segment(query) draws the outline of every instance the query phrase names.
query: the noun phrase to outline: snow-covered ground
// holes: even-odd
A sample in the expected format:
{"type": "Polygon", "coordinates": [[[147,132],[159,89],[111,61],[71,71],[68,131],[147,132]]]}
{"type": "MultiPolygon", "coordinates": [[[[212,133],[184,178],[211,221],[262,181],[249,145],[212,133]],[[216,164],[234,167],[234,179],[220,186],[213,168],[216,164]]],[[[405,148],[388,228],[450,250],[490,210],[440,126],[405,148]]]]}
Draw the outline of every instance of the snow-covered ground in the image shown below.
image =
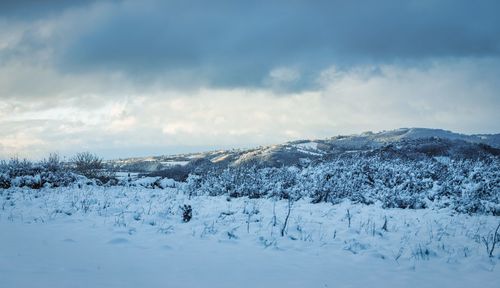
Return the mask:
{"type": "Polygon", "coordinates": [[[0,191],[0,287],[361,287],[498,287],[500,271],[496,265],[500,260],[500,248],[494,253],[494,257],[488,257],[483,239],[491,239],[491,233],[500,221],[499,217],[459,214],[446,210],[417,210],[383,209],[378,204],[369,206],[344,202],[337,205],[325,204],[310,204],[307,199],[293,203],[283,237],[281,234],[290,204],[284,200],[213,197],[205,196],[189,198],[175,188],[147,189],[140,187],[107,187],[86,186],[82,188],[60,188],[36,190],[13,188],[0,191]],[[192,205],[193,217],[190,222],[183,223],[181,205],[192,205]]]}
{"type": "Polygon", "coordinates": [[[130,179],[134,180],[138,179],[138,177],[140,173],[138,172],[130,172],[120,171],[118,172],[114,172],[115,177],[119,180],[126,180],[130,178],[130,179]]]}
{"type": "Polygon", "coordinates": [[[295,144],[293,145],[299,152],[316,156],[321,156],[326,153],[318,148],[318,143],[314,142],[304,142],[306,143],[295,144]]]}

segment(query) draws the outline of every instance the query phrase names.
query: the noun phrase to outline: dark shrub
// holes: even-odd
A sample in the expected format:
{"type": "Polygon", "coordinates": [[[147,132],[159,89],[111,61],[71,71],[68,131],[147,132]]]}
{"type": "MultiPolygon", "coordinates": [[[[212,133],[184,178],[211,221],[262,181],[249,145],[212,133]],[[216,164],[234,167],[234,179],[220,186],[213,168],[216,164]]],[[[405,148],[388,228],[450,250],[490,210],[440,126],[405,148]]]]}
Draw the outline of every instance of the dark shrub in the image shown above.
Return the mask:
{"type": "Polygon", "coordinates": [[[192,216],[192,209],[191,205],[186,205],[185,203],[185,205],[181,207],[182,211],[182,214],[183,222],[189,222],[191,220],[192,216]]]}

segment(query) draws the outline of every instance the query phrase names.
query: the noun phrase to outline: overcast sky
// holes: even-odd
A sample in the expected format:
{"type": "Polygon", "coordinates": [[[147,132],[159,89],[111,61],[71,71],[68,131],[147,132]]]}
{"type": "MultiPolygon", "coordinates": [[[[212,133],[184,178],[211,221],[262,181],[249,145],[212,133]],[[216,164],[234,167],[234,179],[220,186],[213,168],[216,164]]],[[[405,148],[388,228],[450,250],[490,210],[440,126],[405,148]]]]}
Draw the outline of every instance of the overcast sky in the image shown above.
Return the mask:
{"type": "Polygon", "coordinates": [[[410,127],[440,128],[466,133],[500,133],[500,1],[422,0],[338,1],[160,1],[153,0],[131,1],[0,1],[0,158],[17,157],[42,158],[52,151],[68,156],[77,151],[92,151],[106,158],[163,154],[233,147],[247,147],[305,138],[324,138],[336,135],[410,127]]]}

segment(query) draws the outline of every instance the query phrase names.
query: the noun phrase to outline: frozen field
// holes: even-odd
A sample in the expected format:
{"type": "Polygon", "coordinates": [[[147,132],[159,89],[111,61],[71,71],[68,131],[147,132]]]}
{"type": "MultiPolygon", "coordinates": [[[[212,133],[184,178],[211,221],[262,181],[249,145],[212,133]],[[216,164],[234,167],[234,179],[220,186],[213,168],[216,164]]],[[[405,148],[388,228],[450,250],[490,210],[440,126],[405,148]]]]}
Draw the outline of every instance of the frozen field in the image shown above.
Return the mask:
{"type": "Polygon", "coordinates": [[[283,237],[281,234],[288,211],[288,202],[284,200],[236,198],[229,201],[224,197],[195,197],[190,199],[175,189],[158,190],[130,187],[103,188],[90,186],[82,188],[65,188],[34,190],[15,188],[0,191],[0,287],[362,287],[497,287],[500,280],[499,260],[500,248],[496,250],[493,257],[488,257],[484,240],[492,239],[492,233],[500,219],[493,216],[471,216],[444,210],[417,210],[383,209],[376,205],[368,206],[346,202],[337,205],[325,204],[310,204],[307,199],[293,203],[283,237]],[[184,203],[193,207],[193,219],[187,223],[183,223],[181,207],[184,203]]]}

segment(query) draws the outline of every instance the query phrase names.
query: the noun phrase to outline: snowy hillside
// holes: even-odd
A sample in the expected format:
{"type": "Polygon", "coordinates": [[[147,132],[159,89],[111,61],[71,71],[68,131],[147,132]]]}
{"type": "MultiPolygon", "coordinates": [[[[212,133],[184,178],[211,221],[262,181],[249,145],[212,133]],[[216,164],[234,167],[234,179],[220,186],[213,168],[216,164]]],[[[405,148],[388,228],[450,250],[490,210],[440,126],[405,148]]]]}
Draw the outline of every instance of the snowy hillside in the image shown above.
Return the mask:
{"type": "Polygon", "coordinates": [[[413,128],[402,128],[394,130],[378,132],[378,133],[367,132],[358,136],[354,135],[348,138],[366,138],[373,141],[382,142],[393,142],[408,139],[436,138],[454,140],[461,140],[473,143],[482,143],[496,148],[500,148],[500,134],[486,134],[468,135],[456,133],[450,131],[439,129],[413,128]]]}
{"type": "MultiPolygon", "coordinates": [[[[391,145],[398,147],[401,152],[408,146],[407,154],[414,154],[416,148],[425,148],[433,145],[439,146],[432,156],[443,156],[459,158],[467,158],[488,155],[500,155],[500,134],[466,135],[439,129],[411,128],[403,128],[395,130],[375,133],[371,132],[366,132],[358,135],[336,136],[329,139],[315,140],[301,140],[289,142],[282,144],[250,149],[234,150],[226,150],[198,153],[117,160],[108,161],[109,168],[121,171],[151,173],[155,175],[187,175],[196,168],[204,169],[208,166],[231,167],[246,165],[255,165],[267,167],[276,167],[296,165],[306,165],[312,161],[322,160],[345,153],[380,150],[391,145]],[[174,170],[169,174],[168,170],[174,170]],[[161,171],[168,171],[162,174],[161,171]]],[[[420,153],[425,155],[426,151],[420,153]]]]}

